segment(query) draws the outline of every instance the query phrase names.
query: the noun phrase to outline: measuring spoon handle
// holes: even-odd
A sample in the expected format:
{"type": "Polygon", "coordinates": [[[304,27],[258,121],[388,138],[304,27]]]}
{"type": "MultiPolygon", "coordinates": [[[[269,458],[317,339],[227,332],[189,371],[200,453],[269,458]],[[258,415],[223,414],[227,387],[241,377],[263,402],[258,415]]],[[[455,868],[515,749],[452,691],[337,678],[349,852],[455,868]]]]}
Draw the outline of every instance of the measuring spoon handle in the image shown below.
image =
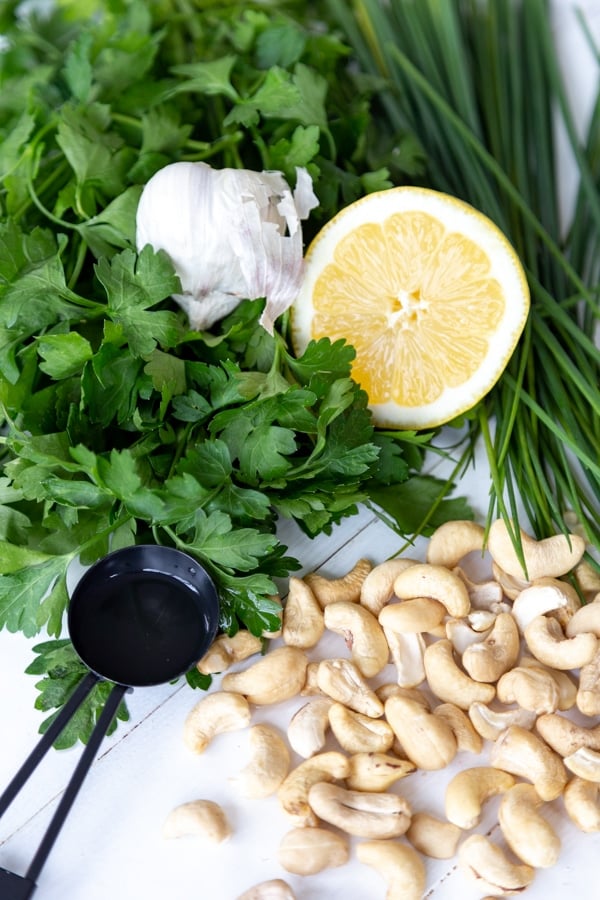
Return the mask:
{"type": "Polygon", "coordinates": [[[0,797],[0,817],[2,816],[43,758],[95,685],[99,680],[98,676],[90,671],[81,681],[69,699],[43,735],[19,769],[0,797]]]}
{"type": "Polygon", "coordinates": [[[36,882],[42,867],[46,860],[90,767],[94,760],[104,737],[110,726],[125,693],[130,689],[126,685],[115,684],[110,693],[100,716],[67,786],[46,832],[34,856],[25,876],[30,882],[36,882]]]}

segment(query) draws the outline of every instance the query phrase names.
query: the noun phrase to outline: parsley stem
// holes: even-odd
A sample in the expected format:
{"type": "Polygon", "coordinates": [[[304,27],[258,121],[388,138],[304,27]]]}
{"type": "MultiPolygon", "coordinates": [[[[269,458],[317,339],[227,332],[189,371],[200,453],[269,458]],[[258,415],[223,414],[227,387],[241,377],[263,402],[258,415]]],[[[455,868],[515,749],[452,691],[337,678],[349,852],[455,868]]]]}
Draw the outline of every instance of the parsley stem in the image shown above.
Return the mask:
{"type": "Polygon", "coordinates": [[[32,157],[32,164],[25,172],[25,178],[27,189],[32,201],[45,218],[62,228],[73,230],[77,229],[76,223],[70,223],[56,216],[46,208],[38,196],[35,189],[31,175],[31,169],[43,151],[43,146],[38,144],[33,150],[32,157]]]}

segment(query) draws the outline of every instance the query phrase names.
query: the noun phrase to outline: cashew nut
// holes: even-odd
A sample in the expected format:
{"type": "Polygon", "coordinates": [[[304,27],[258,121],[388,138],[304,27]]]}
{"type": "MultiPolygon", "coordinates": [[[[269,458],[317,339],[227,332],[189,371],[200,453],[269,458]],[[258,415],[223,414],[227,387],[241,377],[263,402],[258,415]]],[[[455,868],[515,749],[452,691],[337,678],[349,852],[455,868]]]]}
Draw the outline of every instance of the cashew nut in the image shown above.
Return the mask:
{"type": "Polygon", "coordinates": [[[600,723],[591,728],[579,725],[567,718],[556,714],[547,714],[539,717],[536,723],[536,727],[539,733],[549,746],[563,757],[567,756],[584,746],[596,751],[600,751],[600,723]]]}
{"type": "Polygon", "coordinates": [[[288,773],[290,764],[290,755],[287,745],[275,727],[264,723],[252,726],[249,731],[249,739],[251,751],[251,758],[246,767],[232,780],[238,788],[242,796],[252,799],[267,797],[275,793],[288,773]]]}
{"type": "Polygon", "coordinates": [[[425,671],[430,688],[440,700],[453,703],[466,711],[472,703],[478,701],[485,703],[489,702],[496,696],[496,689],[493,685],[481,682],[477,682],[460,669],[454,658],[452,642],[447,639],[442,639],[430,645],[426,648],[424,656],[425,671]]]}
{"type": "Polygon", "coordinates": [[[302,762],[298,766],[291,770],[282,783],[278,791],[278,799],[283,809],[294,821],[300,827],[308,826],[316,828],[318,821],[308,802],[308,794],[311,786],[316,783],[344,779],[348,776],[350,769],[348,757],[341,753],[334,751],[328,751],[316,755],[302,762]]]}
{"type": "Polygon", "coordinates": [[[240,694],[220,691],[205,695],[192,709],[186,718],[183,731],[184,742],[189,749],[196,753],[202,753],[214,737],[219,734],[244,728],[250,723],[251,715],[249,704],[245,697],[240,694]]]}
{"type": "Polygon", "coordinates": [[[283,604],[281,598],[277,593],[272,595],[268,595],[268,599],[277,607],[277,618],[279,619],[280,627],[270,631],[263,631],[261,637],[264,639],[272,640],[281,637],[281,623],[283,616],[283,604]]]}
{"type": "MultiPolygon", "coordinates": [[[[466,649],[473,644],[483,641],[487,635],[474,629],[468,617],[464,617],[459,619],[453,618],[448,618],[445,623],[445,632],[443,636],[450,640],[454,649],[461,658],[466,649]]],[[[492,630],[489,628],[488,633],[492,630]]]]}
{"type": "Polygon", "coordinates": [[[390,725],[383,718],[374,718],[352,710],[340,703],[333,703],[329,710],[329,720],[332,731],[342,749],[351,754],[362,752],[375,752],[384,753],[392,747],[394,740],[394,733],[390,725]]]}
{"type": "Polygon", "coordinates": [[[564,758],[564,765],[572,772],[579,777],[591,782],[600,783],[600,752],[591,749],[587,747],[581,747],[564,758]]]}
{"type": "Polygon", "coordinates": [[[470,610],[470,601],[468,591],[464,583],[458,576],[448,569],[442,566],[426,563],[409,567],[403,572],[398,575],[394,583],[394,592],[400,600],[407,600],[419,597],[429,597],[437,600],[445,606],[448,614],[457,618],[468,614],[470,610]]]}
{"type": "Polygon", "coordinates": [[[322,696],[323,692],[318,685],[318,678],[317,678],[319,663],[318,661],[311,661],[307,664],[305,682],[300,692],[301,696],[314,696],[312,695],[322,696]]]}
{"type": "Polygon", "coordinates": [[[534,668],[542,671],[551,676],[555,682],[558,689],[558,710],[569,710],[575,706],[578,688],[578,684],[571,674],[565,670],[560,670],[550,666],[546,666],[535,658],[523,655],[519,662],[519,667],[527,669],[534,668]]]}
{"type": "Polygon", "coordinates": [[[262,658],[243,671],[226,674],[222,681],[222,690],[235,692],[246,696],[249,702],[256,705],[265,705],[278,703],[295,696],[299,693],[305,682],[308,659],[302,650],[295,647],[283,646],[270,651],[262,658]]]}
{"type": "Polygon", "coordinates": [[[573,823],[583,832],[591,833],[600,831],[600,784],[588,781],[575,775],[565,787],[563,798],[566,811],[573,823]]]}
{"type": "Polygon", "coordinates": [[[518,593],[513,603],[512,613],[517,623],[520,632],[523,633],[532,620],[538,616],[568,608],[572,602],[569,595],[570,587],[567,583],[554,578],[540,578],[518,593]]]}
{"type": "Polygon", "coordinates": [[[467,830],[474,828],[480,822],[483,804],[487,800],[492,797],[505,792],[515,784],[515,778],[507,772],[491,766],[478,766],[459,771],[448,783],[445,796],[445,811],[448,821],[462,829],[467,830]]]}
{"type": "Polygon", "coordinates": [[[330,697],[356,711],[375,718],[383,715],[383,704],[367,683],[353,662],[343,658],[324,659],[318,664],[317,675],[317,681],[320,689],[330,697]]]}
{"type": "Polygon", "coordinates": [[[544,576],[559,577],[566,574],[579,563],[585,551],[585,540],[576,534],[557,534],[538,541],[520,529],[520,536],[525,564],[525,572],[520,562],[508,529],[504,519],[497,519],[491,524],[488,535],[488,549],[493,559],[503,571],[517,578],[525,578],[530,581],[544,576]]]}
{"type": "Polygon", "coordinates": [[[584,715],[591,716],[595,716],[600,714],[600,649],[598,649],[591,661],[582,667],[579,674],[579,682],[576,697],[576,703],[577,707],[584,715]]]}
{"type": "Polygon", "coordinates": [[[400,695],[392,695],[385,701],[385,714],[388,721],[401,744],[407,758],[419,768],[429,770],[441,769],[450,763],[457,753],[457,743],[452,729],[441,717],[433,715],[419,702],[400,695]]]}
{"type": "Polygon", "coordinates": [[[278,859],[283,868],[294,874],[306,876],[316,874],[326,869],[344,865],[349,860],[349,852],[348,841],[344,836],[320,827],[307,828],[303,827],[298,827],[285,834],[279,846],[278,859]]]}
{"type": "Polygon", "coordinates": [[[500,702],[508,704],[516,703],[524,709],[538,714],[555,711],[558,707],[559,697],[559,691],[556,683],[549,673],[541,669],[533,668],[515,667],[500,678],[497,684],[497,695],[500,702]]]}
{"type": "Polygon", "coordinates": [[[397,837],[405,833],[410,823],[411,810],[406,799],[392,793],[353,791],[330,783],[322,782],[313,785],[309,791],[308,797],[310,806],[318,818],[356,837],[383,839],[397,837]]]}
{"type": "Polygon", "coordinates": [[[366,677],[372,677],[378,674],[388,663],[390,652],[383,630],[376,617],[363,606],[347,601],[340,601],[326,605],[324,612],[324,622],[327,629],[344,636],[353,661],[361,673],[366,677]]]}
{"type": "Polygon", "coordinates": [[[561,757],[556,753],[539,737],[526,729],[513,725],[508,728],[491,747],[490,754],[491,765],[524,779],[533,783],[542,800],[549,801],[556,799],[561,793],[567,781],[567,774],[561,757]]]}
{"type": "Polygon", "coordinates": [[[168,839],[190,836],[200,837],[214,843],[219,843],[227,839],[232,832],[223,810],[216,802],[205,799],[199,799],[182,804],[171,811],[165,821],[163,828],[163,836],[168,839]]]}
{"type": "Polygon", "coordinates": [[[201,674],[214,674],[224,672],[236,663],[242,661],[255,654],[260,652],[262,648],[261,638],[254,635],[246,629],[241,629],[232,636],[224,634],[218,636],[202,659],[198,662],[196,667],[201,674]]]}
{"type": "Polygon", "coordinates": [[[582,559],[580,563],[574,569],[574,573],[578,588],[584,596],[586,603],[593,602],[596,597],[600,592],[600,571],[586,559],[582,559]]]}
{"type": "Polygon", "coordinates": [[[421,597],[390,604],[382,609],[379,615],[379,623],[386,629],[397,632],[413,632],[418,633],[429,632],[440,624],[446,614],[446,608],[437,600],[427,597],[421,597]]]}
{"type": "Polygon", "coordinates": [[[356,854],[359,861],[375,869],[387,883],[386,900],[421,900],[425,890],[426,882],[426,873],[424,863],[420,856],[412,847],[398,842],[380,841],[368,841],[357,845],[356,854]]]}
{"type": "Polygon", "coordinates": [[[323,609],[331,603],[343,600],[359,603],[362,585],[366,577],[373,567],[369,560],[363,558],[358,561],[350,571],[340,578],[332,579],[327,578],[317,573],[311,573],[304,576],[304,580],[309,586],[323,609]]]}
{"type": "Polygon", "coordinates": [[[458,575],[465,584],[467,588],[472,608],[476,609],[489,610],[494,611],[498,605],[503,603],[504,596],[501,584],[494,579],[487,580],[482,582],[473,581],[465,571],[459,565],[453,568],[454,574],[458,575]]]}
{"type": "Polygon", "coordinates": [[[469,520],[453,520],[443,524],[434,531],[430,538],[427,549],[427,562],[436,565],[444,566],[449,569],[455,568],[463,558],[472,552],[477,551],[483,554],[485,530],[481,525],[469,520]]]}
{"type": "Polygon", "coordinates": [[[262,882],[250,888],[241,895],[238,896],[237,900],[296,900],[296,895],[288,884],[282,879],[274,879],[262,882]]]}
{"type": "Polygon", "coordinates": [[[561,842],[554,829],[538,810],[543,803],[532,784],[517,784],[505,793],[499,806],[499,823],[506,842],[515,855],[525,863],[535,868],[546,868],[555,865],[560,854],[561,842]]]}
{"type": "Polygon", "coordinates": [[[514,601],[522,590],[530,586],[531,582],[523,577],[516,577],[504,572],[500,566],[494,561],[492,561],[492,573],[494,578],[501,587],[504,595],[511,600],[514,601]]]}
{"type": "Polygon", "coordinates": [[[441,703],[433,709],[433,714],[438,717],[443,719],[450,727],[456,739],[458,751],[464,751],[479,754],[482,749],[482,742],[481,735],[477,732],[467,714],[460,708],[454,704],[450,703],[441,703]]]}
{"type": "Polygon", "coordinates": [[[458,855],[459,865],[468,877],[476,883],[480,891],[488,893],[492,897],[502,897],[522,893],[533,881],[535,870],[527,864],[516,864],[510,861],[502,849],[483,835],[475,834],[467,838],[459,848],[458,855]]]}
{"type": "Polygon", "coordinates": [[[282,635],[285,645],[308,649],[314,647],[322,636],[325,628],[322,609],[309,586],[304,580],[291,576],[289,580],[289,589],[282,616],[282,635]]]}
{"type": "Polygon", "coordinates": [[[524,635],[528,648],[534,657],[543,663],[556,669],[567,670],[577,669],[591,662],[598,647],[598,638],[592,633],[578,634],[570,638],[566,637],[559,623],[551,617],[541,615],[534,618],[525,629],[524,635]]]}
{"type": "Polygon", "coordinates": [[[326,732],[329,726],[329,709],[333,702],[331,698],[326,696],[316,696],[301,707],[294,715],[290,721],[287,731],[288,740],[292,749],[302,757],[307,759],[322,750],[326,742],[326,732]]]}
{"type": "Polygon", "coordinates": [[[394,597],[394,583],[396,576],[410,566],[418,564],[416,560],[405,558],[394,558],[377,565],[367,574],[361,586],[360,603],[374,615],[378,616],[383,607],[394,597]]]}
{"type": "Polygon", "coordinates": [[[352,755],[349,760],[350,771],[346,780],[349,788],[353,790],[376,792],[383,792],[394,783],[415,771],[416,767],[413,762],[396,756],[382,753],[360,752],[352,755]]]}
{"type": "Polygon", "coordinates": [[[590,632],[600,638],[600,602],[591,602],[582,606],[573,614],[568,623],[565,630],[567,637],[572,637],[581,633],[590,632]]]}
{"type": "Polygon", "coordinates": [[[430,712],[431,710],[431,704],[430,699],[425,692],[417,687],[404,687],[392,682],[393,683],[385,683],[376,688],[376,694],[383,704],[391,696],[402,696],[408,698],[417,702],[430,712]]]}
{"type": "Polygon", "coordinates": [[[396,670],[396,676],[398,685],[404,688],[412,688],[422,683],[425,678],[424,660],[425,642],[422,635],[417,633],[403,633],[384,628],[384,632],[389,648],[392,660],[396,670]]]}
{"type": "Polygon", "coordinates": [[[474,680],[487,683],[496,682],[502,675],[516,664],[519,655],[520,641],[517,625],[510,613],[502,613],[497,616],[492,630],[484,640],[473,644],[464,651],[462,658],[462,664],[468,673],[474,680]]]}
{"type": "Polygon", "coordinates": [[[426,812],[419,812],[412,815],[411,823],[406,835],[411,844],[421,853],[429,857],[439,859],[449,859],[455,856],[459,841],[462,835],[462,829],[453,823],[440,819],[426,812]]]}
{"type": "Polygon", "coordinates": [[[483,739],[494,741],[511,725],[518,725],[528,730],[532,728],[536,721],[536,712],[521,707],[504,711],[495,710],[484,704],[476,702],[469,707],[468,714],[473,726],[483,739]]]}

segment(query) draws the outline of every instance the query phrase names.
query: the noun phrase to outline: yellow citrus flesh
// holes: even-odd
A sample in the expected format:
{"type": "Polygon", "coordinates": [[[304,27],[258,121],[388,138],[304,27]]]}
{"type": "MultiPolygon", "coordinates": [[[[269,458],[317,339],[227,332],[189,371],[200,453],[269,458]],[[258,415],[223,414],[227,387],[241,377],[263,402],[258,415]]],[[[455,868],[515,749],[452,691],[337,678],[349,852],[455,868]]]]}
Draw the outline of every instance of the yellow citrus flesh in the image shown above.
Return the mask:
{"type": "Polygon", "coordinates": [[[428,189],[400,187],[368,195],[342,210],[319,232],[306,253],[304,282],[291,310],[292,342],[296,353],[301,353],[312,338],[346,339],[357,351],[351,374],[366,392],[375,423],[388,427],[421,429],[441,425],[473,407],[493,386],[505,368],[524,327],[529,309],[529,293],[526,278],[518,257],[503,233],[486,217],[459,199],[428,189]]]}

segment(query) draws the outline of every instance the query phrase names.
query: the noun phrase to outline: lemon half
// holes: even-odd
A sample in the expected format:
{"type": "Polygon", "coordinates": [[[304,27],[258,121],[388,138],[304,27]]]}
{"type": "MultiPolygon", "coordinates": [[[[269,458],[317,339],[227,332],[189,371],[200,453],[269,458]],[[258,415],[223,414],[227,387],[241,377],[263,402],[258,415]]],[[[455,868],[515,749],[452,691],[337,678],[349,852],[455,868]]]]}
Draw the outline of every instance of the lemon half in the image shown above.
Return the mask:
{"type": "Polygon", "coordinates": [[[357,351],[351,374],[367,394],[375,423],[384,427],[419,429],[436,427],[471,409],[494,385],[505,368],[525,326],[530,303],[527,279],[517,254],[501,230],[490,219],[466,203],[439,191],[406,186],[373,193],[345,207],[317,234],[306,252],[304,281],[291,310],[291,335],[294,351],[300,355],[312,338],[346,339],[357,351]]]}

